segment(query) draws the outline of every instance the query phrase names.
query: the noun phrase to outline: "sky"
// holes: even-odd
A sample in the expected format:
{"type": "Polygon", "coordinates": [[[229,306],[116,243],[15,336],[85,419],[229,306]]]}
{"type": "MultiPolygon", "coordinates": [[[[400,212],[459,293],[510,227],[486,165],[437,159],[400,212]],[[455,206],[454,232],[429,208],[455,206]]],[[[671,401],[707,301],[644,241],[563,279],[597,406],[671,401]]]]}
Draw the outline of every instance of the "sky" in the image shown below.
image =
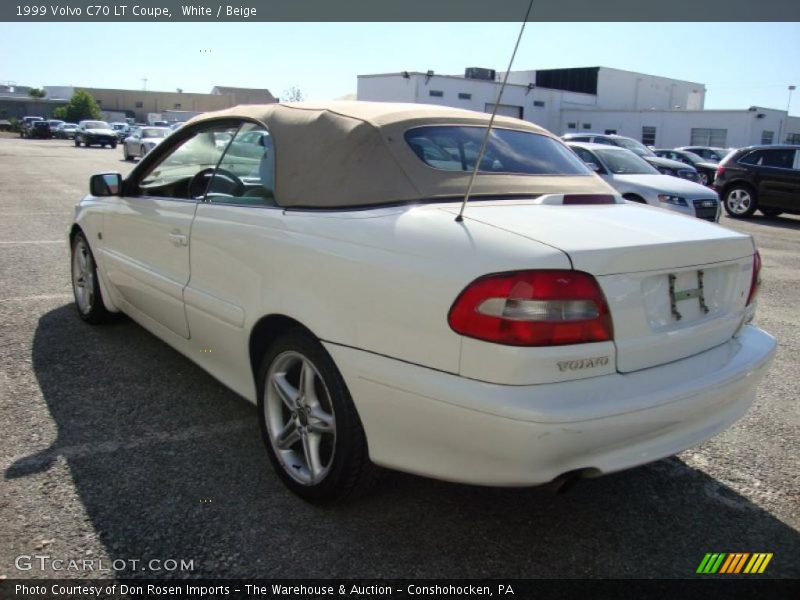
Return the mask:
{"type": "MultiPolygon", "coordinates": [[[[276,97],[296,85],[310,101],[333,99],[356,92],[358,74],[432,70],[441,74],[462,74],[470,65],[505,71],[520,25],[515,23],[170,23],[0,23],[0,81],[32,86],[59,85],[155,90],[209,93],[214,85],[269,88],[276,97]]],[[[532,23],[528,23],[513,69],[517,70],[593,66],[611,67],[706,84],[706,109],[745,109],[752,105],[785,110],[789,99],[788,85],[800,85],[800,23],[532,23]]],[[[790,114],[800,117],[800,89],[792,93],[790,114]]]]}

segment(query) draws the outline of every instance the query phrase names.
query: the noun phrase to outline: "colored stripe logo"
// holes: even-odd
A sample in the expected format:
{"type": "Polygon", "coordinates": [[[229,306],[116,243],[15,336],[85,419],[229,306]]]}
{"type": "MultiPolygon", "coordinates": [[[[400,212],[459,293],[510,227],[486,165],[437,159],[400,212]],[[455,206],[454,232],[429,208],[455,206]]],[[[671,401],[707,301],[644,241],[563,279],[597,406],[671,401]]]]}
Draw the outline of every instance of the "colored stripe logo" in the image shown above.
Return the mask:
{"type": "Polygon", "coordinates": [[[695,572],[699,574],[760,574],[765,572],[767,566],[773,557],[773,553],[706,553],[706,554],[695,572]]]}

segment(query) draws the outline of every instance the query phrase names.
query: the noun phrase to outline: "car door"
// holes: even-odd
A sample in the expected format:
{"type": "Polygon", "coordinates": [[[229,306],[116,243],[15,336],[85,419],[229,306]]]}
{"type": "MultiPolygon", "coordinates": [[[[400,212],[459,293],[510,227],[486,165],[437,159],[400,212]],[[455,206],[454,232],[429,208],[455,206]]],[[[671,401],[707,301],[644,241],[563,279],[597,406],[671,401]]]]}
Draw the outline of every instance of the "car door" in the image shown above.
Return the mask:
{"type": "Polygon", "coordinates": [[[795,210],[800,206],[800,199],[798,199],[798,179],[800,172],[796,170],[797,150],[790,148],[771,148],[764,151],[760,163],[757,167],[759,176],[758,189],[758,203],[768,207],[795,210]]]}
{"type": "Polygon", "coordinates": [[[139,141],[141,133],[141,128],[136,128],[132,129],[129,135],[125,140],[126,148],[130,156],[137,156],[139,148],[139,141]]]}
{"type": "Polygon", "coordinates": [[[214,176],[210,182],[204,201],[199,204],[191,235],[191,277],[184,293],[187,317],[198,362],[216,377],[243,395],[251,397],[253,381],[248,354],[247,332],[261,315],[254,311],[262,306],[264,290],[278,298],[284,297],[280,283],[286,275],[275,271],[274,281],[264,282],[263,275],[266,264],[286,265],[281,261],[276,261],[276,256],[285,243],[285,218],[274,197],[275,181],[273,140],[263,125],[245,121],[231,140],[214,176]]]}
{"type": "Polygon", "coordinates": [[[198,200],[203,196],[209,178],[224,150],[214,144],[213,133],[219,126],[207,125],[187,133],[141,163],[125,183],[125,195],[113,199],[104,217],[102,259],[107,276],[121,296],[127,308],[152,320],[183,338],[190,337],[184,309],[183,291],[190,278],[189,247],[190,234],[198,200]]]}

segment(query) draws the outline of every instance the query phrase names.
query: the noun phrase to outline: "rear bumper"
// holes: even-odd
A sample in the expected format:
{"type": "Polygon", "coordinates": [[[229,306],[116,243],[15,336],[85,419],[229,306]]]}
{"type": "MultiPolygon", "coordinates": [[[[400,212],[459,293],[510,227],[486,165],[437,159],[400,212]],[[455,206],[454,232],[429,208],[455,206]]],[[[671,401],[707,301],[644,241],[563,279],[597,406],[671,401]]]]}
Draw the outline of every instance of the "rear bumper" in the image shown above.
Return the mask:
{"type": "Polygon", "coordinates": [[[333,344],[325,344],[344,376],[364,426],[372,460],[383,466],[445,480],[488,485],[521,486],[547,482],[568,471],[585,468],[604,474],[655,461],[698,444],[726,428],[743,416],[754,400],[756,388],[775,354],[775,338],[752,326],[745,327],[739,337],[723,345],[690,358],[628,374],[618,373],[576,381],[530,386],[508,386],[479,382],[333,344]]]}

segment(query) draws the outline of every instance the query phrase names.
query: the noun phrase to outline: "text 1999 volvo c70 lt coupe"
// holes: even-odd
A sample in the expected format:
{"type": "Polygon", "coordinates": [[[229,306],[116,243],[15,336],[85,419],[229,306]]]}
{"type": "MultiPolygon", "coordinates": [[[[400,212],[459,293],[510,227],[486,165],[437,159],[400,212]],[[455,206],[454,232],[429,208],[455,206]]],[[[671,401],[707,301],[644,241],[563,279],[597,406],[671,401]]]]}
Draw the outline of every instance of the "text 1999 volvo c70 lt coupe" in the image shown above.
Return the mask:
{"type": "Polygon", "coordinates": [[[93,176],[90,194],[77,205],[70,235],[73,284],[79,316],[91,324],[122,311],[257,406],[267,452],[282,481],[299,496],[317,502],[340,500],[366,488],[380,466],[447,480],[498,486],[533,485],[567,477],[600,475],[656,460],[703,442],[745,414],[776,349],[774,338],[752,325],[760,263],[752,238],[694,218],[624,201],[553,135],[528,122],[498,116],[481,153],[490,115],[448,108],[384,103],[343,103],[243,106],[195,118],[146,155],[124,181],[118,173],[93,176]],[[477,160],[478,170],[463,220],[455,219],[477,160]]]}

